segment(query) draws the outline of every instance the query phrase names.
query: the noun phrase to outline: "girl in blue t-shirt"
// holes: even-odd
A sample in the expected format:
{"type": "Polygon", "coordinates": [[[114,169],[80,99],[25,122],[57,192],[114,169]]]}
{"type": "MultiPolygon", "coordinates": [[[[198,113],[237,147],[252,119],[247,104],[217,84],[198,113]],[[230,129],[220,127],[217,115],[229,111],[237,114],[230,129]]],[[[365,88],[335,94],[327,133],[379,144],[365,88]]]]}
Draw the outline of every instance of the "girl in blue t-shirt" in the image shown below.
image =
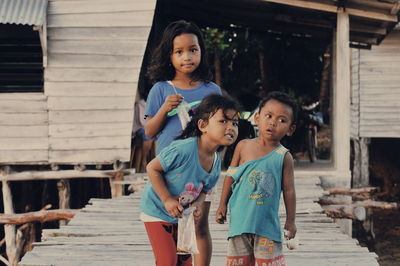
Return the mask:
{"type": "MultiPolygon", "coordinates": [[[[205,46],[202,34],[199,28],[193,23],[181,20],[172,23],[168,25],[164,32],[160,43],[154,52],[150,65],[147,72],[148,77],[155,83],[148,95],[145,113],[146,118],[145,133],[149,138],[158,137],[157,149],[156,153],[159,154],[161,150],[168,146],[181,133],[186,121],[181,121],[179,113],[185,108],[190,109],[197,107],[201,100],[209,94],[222,94],[220,88],[214,83],[210,81],[212,76],[209,68],[205,46]]],[[[209,265],[211,257],[211,238],[208,227],[208,217],[210,206],[210,200],[208,198],[202,207],[203,218],[196,225],[196,230],[198,241],[198,245],[201,255],[195,257],[196,265],[209,265]]],[[[183,112],[183,117],[189,118],[187,113],[183,112]]]]}
{"type": "Polygon", "coordinates": [[[205,97],[196,110],[191,120],[179,138],[170,145],[162,150],[147,166],[147,172],[150,180],[144,189],[141,200],[141,219],[145,225],[150,242],[152,246],[156,261],[156,265],[193,265],[190,255],[176,255],[176,235],[178,218],[186,206],[195,206],[194,218],[197,224],[202,214],[202,205],[208,192],[215,186],[220,175],[221,161],[216,151],[219,147],[233,144],[236,139],[238,132],[238,108],[235,102],[230,99],[216,94],[205,97]]]}

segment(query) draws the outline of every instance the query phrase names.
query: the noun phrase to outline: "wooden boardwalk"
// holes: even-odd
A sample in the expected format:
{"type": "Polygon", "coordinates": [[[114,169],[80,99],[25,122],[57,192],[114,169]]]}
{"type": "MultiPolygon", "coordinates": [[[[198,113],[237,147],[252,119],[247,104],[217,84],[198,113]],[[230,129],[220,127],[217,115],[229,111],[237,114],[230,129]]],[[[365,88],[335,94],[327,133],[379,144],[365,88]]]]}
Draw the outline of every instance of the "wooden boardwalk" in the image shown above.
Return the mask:
{"type": "MultiPolygon", "coordinates": [[[[91,199],[88,205],[79,212],[68,224],[58,229],[44,230],[42,236],[42,242],[34,244],[34,249],[23,257],[20,265],[146,265],[154,265],[153,254],[143,224],[139,219],[139,212],[138,208],[140,193],[130,195],[112,199],[91,199]]],[[[359,246],[357,241],[342,233],[338,225],[321,212],[321,207],[315,201],[322,193],[322,189],[316,185],[320,180],[315,177],[296,177],[297,203],[297,211],[296,220],[300,245],[298,249],[292,250],[284,249],[287,265],[358,265],[363,266],[378,265],[375,253],[369,252],[367,248],[359,246]]],[[[217,203],[213,201],[210,217],[210,228],[213,239],[213,254],[211,266],[221,266],[225,263],[227,225],[220,225],[215,222],[215,210],[217,203]]],[[[283,206],[281,212],[281,221],[285,222],[283,206]]]]}

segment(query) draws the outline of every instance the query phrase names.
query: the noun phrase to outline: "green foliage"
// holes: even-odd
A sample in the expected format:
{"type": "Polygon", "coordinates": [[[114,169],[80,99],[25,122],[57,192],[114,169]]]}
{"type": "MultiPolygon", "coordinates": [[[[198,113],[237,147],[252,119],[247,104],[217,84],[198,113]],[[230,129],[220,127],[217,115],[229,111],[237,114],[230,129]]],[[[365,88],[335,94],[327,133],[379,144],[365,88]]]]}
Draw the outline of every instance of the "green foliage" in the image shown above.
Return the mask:
{"type": "Polygon", "coordinates": [[[300,101],[311,100],[318,100],[319,94],[321,73],[323,65],[321,58],[330,40],[318,40],[299,34],[290,35],[268,31],[258,32],[236,26],[225,30],[213,28],[203,29],[211,63],[215,55],[219,55],[221,62],[223,83],[224,89],[239,99],[254,100],[249,106],[258,104],[257,97],[261,97],[270,91],[277,90],[288,92],[300,101]],[[263,90],[261,82],[260,63],[260,51],[264,56],[264,63],[267,91],[263,90]]]}

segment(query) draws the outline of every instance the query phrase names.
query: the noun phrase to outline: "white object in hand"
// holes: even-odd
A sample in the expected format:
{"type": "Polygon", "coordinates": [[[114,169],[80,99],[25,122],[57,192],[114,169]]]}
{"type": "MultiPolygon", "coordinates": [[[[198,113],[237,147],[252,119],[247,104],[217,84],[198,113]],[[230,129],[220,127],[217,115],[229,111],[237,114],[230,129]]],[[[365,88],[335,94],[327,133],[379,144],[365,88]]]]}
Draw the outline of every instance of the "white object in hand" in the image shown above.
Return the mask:
{"type": "MultiPolygon", "coordinates": [[[[286,240],[286,245],[288,249],[297,249],[299,245],[299,239],[297,235],[294,238],[286,240]]],[[[285,236],[287,235],[287,231],[285,229],[284,232],[285,236]]]]}

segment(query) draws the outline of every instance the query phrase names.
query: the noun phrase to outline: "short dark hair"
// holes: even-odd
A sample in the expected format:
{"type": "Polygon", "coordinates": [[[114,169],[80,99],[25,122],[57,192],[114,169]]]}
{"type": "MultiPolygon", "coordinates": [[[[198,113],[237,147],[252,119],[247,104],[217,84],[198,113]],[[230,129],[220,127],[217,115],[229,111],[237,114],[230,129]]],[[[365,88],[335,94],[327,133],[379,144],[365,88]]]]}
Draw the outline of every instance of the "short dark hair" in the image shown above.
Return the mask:
{"type": "Polygon", "coordinates": [[[288,94],[283,92],[277,91],[272,91],[263,99],[259,105],[259,112],[261,112],[261,110],[269,100],[275,100],[280,102],[290,107],[292,110],[293,115],[292,124],[296,124],[298,115],[298,108],[297,104],[293,98],[288,94]]]}
{"type": "Polygon", "coordinates": [[[238,112],[242,109],[241,108],[238,103],[231,98],[227,96],[223,96],[218,94],[210,94],[204,98],[198,107],[194,110],[193,115],[191,120],[181,134],[177,139],[184,139],[190,137],[196,136],[198,137],[202,135],[202,133],[198,127],[198,121],[202,120],[207,122],[218,110],[222,110],[224,112],[226,119],[232,119],[226,116],[226,112],[229,110],[234,110],[238,112]]]}
{"type": "Polygon", "coordinates": [[[171,62],[170,58],[173,48],[173,41],[175,37],[184,34],[193,34],[197,36],[201,52],[201,58],[200,63],[196,70],[190,75],[194,81],[200,81],[209,82],[213,78],[209,67],[204,39],[201,31],[196,24],[182,20],[178,20],[169,24],[164,31],[161,41],[154,51],[152,55],[150,64],[147,70],[147,75],[152,82],[164,81],[173,79],[175,75],[175,70],[171,62]]]}

